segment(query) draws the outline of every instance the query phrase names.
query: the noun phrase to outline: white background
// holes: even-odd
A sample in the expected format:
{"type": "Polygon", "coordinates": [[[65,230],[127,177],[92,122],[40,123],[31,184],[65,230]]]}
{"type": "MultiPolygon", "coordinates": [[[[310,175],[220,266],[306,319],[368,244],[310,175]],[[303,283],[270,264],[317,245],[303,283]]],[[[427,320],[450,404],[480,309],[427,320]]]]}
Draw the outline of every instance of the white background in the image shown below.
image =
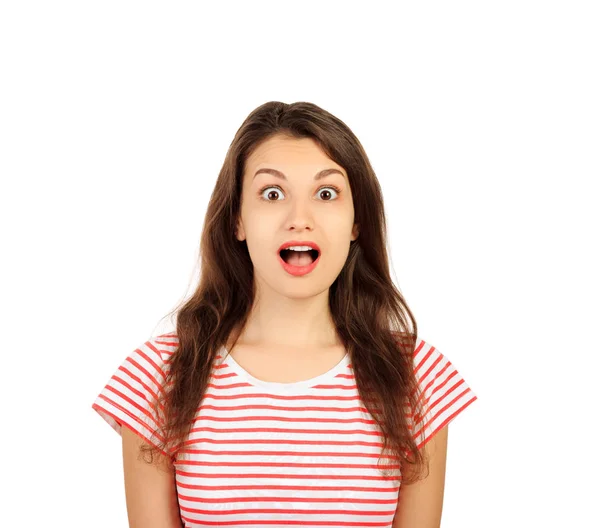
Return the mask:
{"type": "Polygon", "coordinates": [[[599,300],[600,77],[600,19],[596,2],[567,1],[439,2],[254,2],[4,2],[0,8],[0,149],[2,250],[1,271],[2,349],[2,526],[127,527],[120,438],[91,408],[92,402],[126,355],[151,336],[170,328],[164,317],[195,285],[197,251],[206,205],[234,132],[252,109],[269,100],[313,102],[341,118],[360,137],[384,190],[393,275],[417,319],[420,334],[451,360],[480,398],[451,424],[443,528],[598,526],[597,375],[599,300]]]}

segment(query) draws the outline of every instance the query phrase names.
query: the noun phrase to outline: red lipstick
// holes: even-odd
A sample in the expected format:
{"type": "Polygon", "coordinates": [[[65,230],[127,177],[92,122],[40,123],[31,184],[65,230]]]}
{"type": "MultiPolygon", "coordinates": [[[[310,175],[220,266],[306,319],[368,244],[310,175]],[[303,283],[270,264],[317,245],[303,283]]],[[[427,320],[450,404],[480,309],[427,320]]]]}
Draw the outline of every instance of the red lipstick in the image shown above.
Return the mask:
{"type": "Polygon", "coordinates": [[[302,276],[311,272],[316,266],[320,260],[321,251],[318,245],[314,242],[308,241],[291,240],[284,243],[279,247],[278,254],[278,258],[282,266],[286,272],[294,276],[302,276]],[[291,246],[306,246],[310,247],[318,252],[317,258],[310,264],[303,266],[298,266],[287,263],[281,256],[281,251],[291,246]]]}

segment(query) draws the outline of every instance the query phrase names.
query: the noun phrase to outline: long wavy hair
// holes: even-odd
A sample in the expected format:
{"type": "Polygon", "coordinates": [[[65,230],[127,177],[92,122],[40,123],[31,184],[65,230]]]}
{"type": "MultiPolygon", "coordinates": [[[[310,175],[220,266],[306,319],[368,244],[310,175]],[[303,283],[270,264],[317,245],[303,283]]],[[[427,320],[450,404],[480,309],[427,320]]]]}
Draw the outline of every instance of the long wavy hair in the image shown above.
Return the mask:
{"type": "Polygon", "coordinates": [[[359,140],[343,121],[316,105],[308,102],[287,103],[272,101],[261,105],[251,112],[237,131],[230,145],[208,204],[200,244],[200,281],[193,294],[179,304],[169,315],[176,314],[177,348],[170,358],[165,390],[161,390],[155,403],[159,412],[160,431],[156,437],[165,439],[159,447],[144,442],[140,450],[150,453],[150,463],[158,449],[171,454],[171,463],[188,437],[201,401],[210,381],[212,369],[218,351],[232,339],[235,344],[248,318],[254,298],[253,264],[245,241],[239,242],[234,235],[240,210],[243,173],[247,158],[260,143],[278,134],[292,138],[313,138],[328,156],[347,171],[360,235],[351,245],[347,259],[340,273],[329,289],[329,306],[338,335],[349,353],[361,400],[379,427],[383,437],[382,455],[387,452],[401,470],[404,484],[417,480],[427,462],[413,435],[414,425],[423,417],[422,396],[415,376],[413,358],[417,337],[417,324],[403,296],[390,278],[386,240],[386,223],[382,193],[377,177],[359,140]]]}

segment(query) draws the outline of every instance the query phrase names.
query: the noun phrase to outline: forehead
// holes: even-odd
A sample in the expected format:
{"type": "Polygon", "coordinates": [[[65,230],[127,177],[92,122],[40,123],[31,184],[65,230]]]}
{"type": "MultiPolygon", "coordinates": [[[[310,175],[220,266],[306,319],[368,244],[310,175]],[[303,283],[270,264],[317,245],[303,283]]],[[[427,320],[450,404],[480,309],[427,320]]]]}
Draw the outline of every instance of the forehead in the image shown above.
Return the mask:
{"type": "Polygon", "coordinates": [[[311,138],[292,138],[281,136],[274,136],[260,144],[248,158],[246,164],[247,171],[252,172],[260,167],[267,166],[281,170],[285,172],[286,168],[292,168],[296,166],[318,169],[325,168],[338,168],[345,174],[344,169],[328,157],[316,141],[311,138]]]}

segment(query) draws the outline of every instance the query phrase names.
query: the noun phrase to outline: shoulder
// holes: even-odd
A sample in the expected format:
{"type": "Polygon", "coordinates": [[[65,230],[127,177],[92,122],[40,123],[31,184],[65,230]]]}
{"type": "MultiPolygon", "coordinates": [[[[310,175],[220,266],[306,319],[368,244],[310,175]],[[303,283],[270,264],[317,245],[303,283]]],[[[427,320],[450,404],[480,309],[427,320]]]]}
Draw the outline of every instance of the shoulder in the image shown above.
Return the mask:
{"type": "Polygon", "coordinates": [[[169,363],[179,344],[179,340],[177,334],[173,331],[168,333],[164,333],[150,339],[145,343],[147,347],[155,353],[161,363],[165,364],[169,363]]]}
{"type": "Polygon", "coordinates": [[[392,336],[397,344],[401,345],[406,350],[412,354],[416,358],[421,358],[426,355],[439,354],[441,353],[432,345],[417,335],[409,333],[397,331],[392,331],[392,336]]]}

